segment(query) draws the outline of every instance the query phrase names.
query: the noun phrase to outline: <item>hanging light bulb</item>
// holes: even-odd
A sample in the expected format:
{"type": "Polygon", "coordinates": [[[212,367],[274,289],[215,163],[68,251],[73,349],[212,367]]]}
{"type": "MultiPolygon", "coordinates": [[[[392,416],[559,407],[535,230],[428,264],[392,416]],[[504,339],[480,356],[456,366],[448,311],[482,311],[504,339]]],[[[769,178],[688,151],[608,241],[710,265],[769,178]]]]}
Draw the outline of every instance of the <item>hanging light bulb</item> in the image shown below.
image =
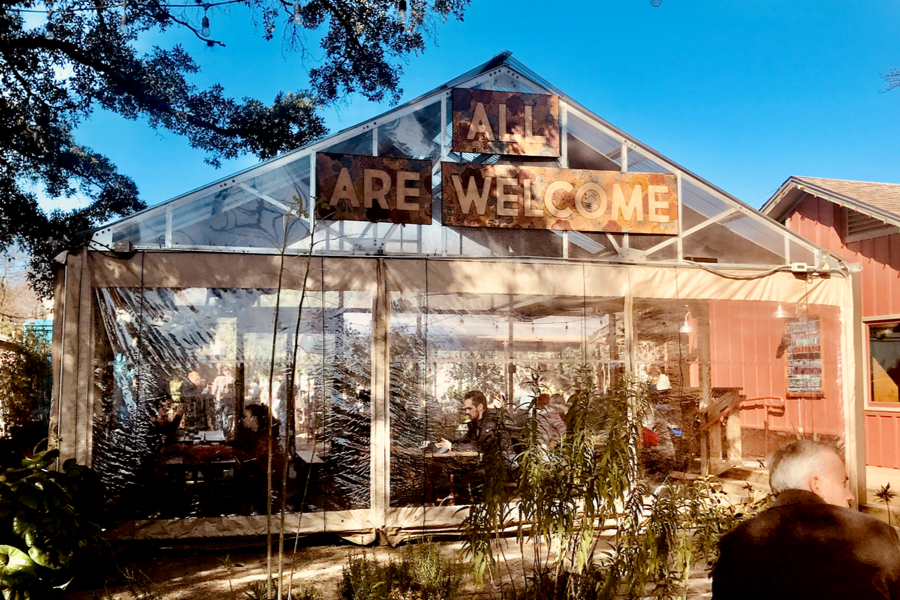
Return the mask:
{"type": "Polygon", "coordinates": [[[775,318],[780,319],[789,317],[789,313],[783,309],[781,305],[778,305],[778,306],[777,310],[771,315],[775,318]]]}
{"type": "Polygon", "coordinates": [[[662,2],[662,0],[650,0],[650,3],[652,7],[657,7],[661,6],[662,2]]]}
{"type": "Polygon", "coordinates": [[[680,327],[679,332],[682,334],[690,334],[693,330],[689,322],[691,312],[687,312],[685,316],[683,325],[680,327]]]}
{"type": "Polygon", "coordinates": [[[208,17],[204,14],[201,24],[202,25],[200,33],[204,37],[210,37],[210,25],[208,17]]]}
{"type": "Polygon", "coordinates": [[[406,14],[407,4],[406,0],[398,0],[398,20],[400,23],[405,25],[406,21],[406,14]]]}
{"type": "Polygon", "coordinates": [[[295,1],[293,8],[293,21],[296,26],[302,25],[302,19],[301,17],[299,1],[295,1]]]}

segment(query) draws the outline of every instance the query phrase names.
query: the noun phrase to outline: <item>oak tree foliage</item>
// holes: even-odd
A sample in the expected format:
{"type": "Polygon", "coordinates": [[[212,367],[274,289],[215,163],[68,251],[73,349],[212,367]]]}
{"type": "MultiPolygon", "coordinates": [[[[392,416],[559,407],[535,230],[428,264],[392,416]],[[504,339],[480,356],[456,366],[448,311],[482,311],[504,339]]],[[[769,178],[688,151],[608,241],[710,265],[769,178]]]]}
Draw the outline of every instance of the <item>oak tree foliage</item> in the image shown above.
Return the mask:
{"type": "Polygon", "coordinates": [[[419,54],[438,23],[450,17],[460,19],[470,0],[227,0],[205,2],[194,0],[48,0],[0,0],[0,251],[16,243],[32,256],[31,281],[39,295],[52,294],[53,256],[84,244],[78,233],[145,207],[133,181],[105,156],[77,141],[76,128],[99,108],[184,136],[193,148],[202,149],[211,165],[249,152],[264,160],[319,138],[327,132],[316,109],[355,93],[374,101],[399,101],[403,62],[410,53],[419,54]],[[309,89],[279,93],[270,105],[254,98],[233,99],[220,84],[201,89],[190,81],[201,67],[184,46],[154,47],[147,53],[138,49],[141,35],[183,27],[197,38],[198,46],[225,46],[202,26],[202,15],[223,19],[224,5],[244,5],[259,27],[247,29],[246,36],[258,31],[269,41],[283,31],[282,44],[308,58],[312,51],[306,44],[319,43],[325,57],[309,70],[309,89]],[[40,192],[53,199],[79,195],[87,201],[78,210],[46,212],[37,205],[40,192]]]}

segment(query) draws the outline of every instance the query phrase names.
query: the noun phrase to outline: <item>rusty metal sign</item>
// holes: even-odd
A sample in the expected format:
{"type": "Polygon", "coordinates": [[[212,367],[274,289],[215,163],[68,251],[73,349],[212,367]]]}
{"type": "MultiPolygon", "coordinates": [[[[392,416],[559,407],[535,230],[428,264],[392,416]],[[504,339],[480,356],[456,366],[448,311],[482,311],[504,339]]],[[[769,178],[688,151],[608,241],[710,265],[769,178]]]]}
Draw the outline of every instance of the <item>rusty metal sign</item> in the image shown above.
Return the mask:
{"type": "Polygon", "coordinates": [[[318,153],[316,160],[316,186],[317,190],[316,219],[346,220],[411,224],[432,224],[432,161],[325,153],[318,153]]]}
{"type": "Polygon", "coordinates": [[[452,150],[456,152],[555,157],[560,157],[559,96],[501,92],[487,90],[455,88],[452,92],[452,150]]]}
{"type": "Polygon", "coordinates": [[[449,226],[568,230],[587,232],[618,232],[678,235],[678,202],[676,176],[672,174],[644,173],[500,165],[474,165],[442,162],[442,186],[443,224],[449,226]]]}

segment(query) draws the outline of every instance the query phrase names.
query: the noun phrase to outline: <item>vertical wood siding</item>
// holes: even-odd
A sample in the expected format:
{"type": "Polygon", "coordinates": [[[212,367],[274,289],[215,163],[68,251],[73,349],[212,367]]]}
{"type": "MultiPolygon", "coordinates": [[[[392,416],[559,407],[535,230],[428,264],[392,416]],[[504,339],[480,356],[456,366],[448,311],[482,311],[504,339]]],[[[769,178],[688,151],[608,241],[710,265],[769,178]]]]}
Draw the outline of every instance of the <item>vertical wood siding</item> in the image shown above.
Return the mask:
{"type": "MultiPolygon", "coordinates": [[[[802,236],[851,262],[858,262],[862,265],[861,280],[862,317],[885,317],[900,314],[900,233],[844,244],[841,238],[839,228],[841,207],[830,202],[807,195],[796,208],[788,223],[788,227],[802,236]]],[[[878,411],[865,409],[866,442],[866,461],[868,465],[895,468],[900,468],[900,412],[878,411]]],[[[869,365],[860,365],[868,371],[869,365]]]]}
{"type": "Polygon", "coordinates": [[[771,316],[777,309],[777,303],[748,301],[712,301],[710,305],[711,370],[713,387],[740,387],[745,398],[741,411],[742,427],[778,431],[800,431],[811,434],[838,435],[843,434],[842,394],[840,372],[840,327],[838,307],[810,306],[808,315],[820,315],[823,353],[824,398],[786,398],[786,356],[776,356],[784,331],[784,320],[771,316]]]}

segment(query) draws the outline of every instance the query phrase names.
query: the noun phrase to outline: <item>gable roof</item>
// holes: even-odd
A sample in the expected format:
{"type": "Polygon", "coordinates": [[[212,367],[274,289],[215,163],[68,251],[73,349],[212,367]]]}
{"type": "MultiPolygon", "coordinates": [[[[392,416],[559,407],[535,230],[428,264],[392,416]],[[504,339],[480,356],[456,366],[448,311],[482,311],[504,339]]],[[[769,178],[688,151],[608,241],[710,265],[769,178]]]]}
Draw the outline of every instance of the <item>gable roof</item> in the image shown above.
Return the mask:
{"type": "Polygon", "coordinates": [[[842,206],[847,206],[858,212],[900,227],[900,184],[857,181],[811,177],[791,176],[763,206],[760,211],[778,221],[786,219],[806,193],[842,206]]]}
{"type": "Polygon", "coordinates": [[[288,252],[307,252],[312,232],[316,232],[315,254],[397,255],[526,258],[562,258],[639,263],[651,262],[685,264],[694,261],[753,267],[782,267],[797,262],[829,269],[841,268],[840,260],[590,112],[504,51],[481,65],[416,98],[374,118],[95,230],[91,241],[96,249],[110,248],[116,241],[129,241],[135,249],[182,250],[273,253],[286,246],[288,252]],[[562,150],[560,159],[529,159],[557,167],[676,174],[681,201],[678,236],[443,227],[440,221],[440,162],[495,163],[502,159],[496,155],[456,153],[450,149],[451,125],[450,92],[455,87],[559,95],[562,150]],[[317,152],[407,157],[432,160],[435,207],[433,224],[402,227],[398,224],[343,221],[318,221],[308,214],[295,218],[287,232],[282,231],[283,216],[299,203],[302,213],[308,213],[315,187],[315,157],[317,152]]]}

